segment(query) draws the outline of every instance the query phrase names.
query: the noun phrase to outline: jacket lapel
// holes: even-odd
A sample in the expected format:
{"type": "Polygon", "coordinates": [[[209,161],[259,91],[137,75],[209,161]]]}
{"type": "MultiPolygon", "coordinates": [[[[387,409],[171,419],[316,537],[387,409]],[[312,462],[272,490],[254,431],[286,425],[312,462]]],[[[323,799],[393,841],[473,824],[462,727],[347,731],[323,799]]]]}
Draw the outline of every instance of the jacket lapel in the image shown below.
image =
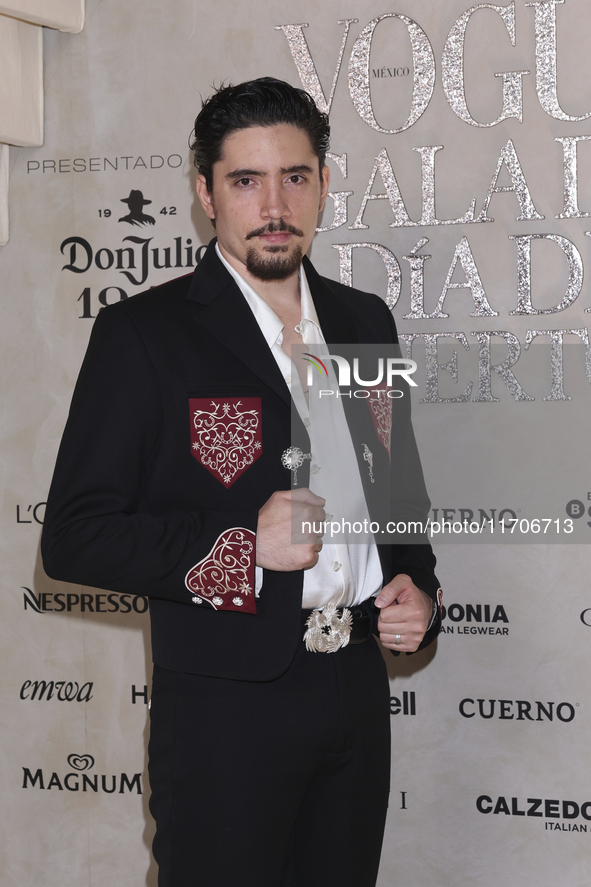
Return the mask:
{"type": "Polygon", "coordinates": [[[310,261],[305,256],[304,261],[304,268],[319,321],[321,329],[327,345],[350,343],[358,343],[359,335],[353,314],[347,306],[330,287],[330,282],[320,277],[310,261]]]}
{"type": "MultiPolygon", "coordinates": [[[[380,464],[385,472],[379,476],[383,478],[389,470],[388,459],[379,452],[382,444],[377,441],[366,399],[344,397],[342,402],[357,461],[359,472],[369,511],[373,519],[383,520],[383,493],[378,484],[371,484],[369,479],[368,464],[364,459],[364,443],[370,442],[375,451],[374,455],[382,457],[380,464]]],[[[330,282],[320,277],[308,260],[304,258],[304,266],[320,324],[327,345],[332,346],[360,343],[360,337],[354,315],[348,306],[330,286],[330,282]]],[[[378,549],[385,583],[390,575],[390,546],[378,545],[378,549]]]]}
{"type": "MultiPolygon", "coordinates": [[[[195,304],[195,321],[202,326],[281,398],[290,409],[292,404],[289,390],[261,331],[247,303],[234,280],[217,256],[214,238],[195,272],[186,299],[195,304]]],[[[304,268],[322,331],[328,345],[359,342],[359,335],[353,314],[347,305],[330,287],[329,282],[320,277],[309,260],[304,257],[304,268]]],[[[298,444],[306,450],[307,433],[295,415],[294,435],[297,430],[298,444]]],[[[345,398],[345,410],[351,426],[351,406],[345,398]]]]}
{"type": "Polygon", "coordinates": [[[202,326],[281,398],[288,406],[292,406],[289,390],[263,335],[247,303],[235,282],[218,258],[213,240],[196,270],[187,295],[188,300],[199,305],[199,310],[195,310],[195,320],[202,326]]]}

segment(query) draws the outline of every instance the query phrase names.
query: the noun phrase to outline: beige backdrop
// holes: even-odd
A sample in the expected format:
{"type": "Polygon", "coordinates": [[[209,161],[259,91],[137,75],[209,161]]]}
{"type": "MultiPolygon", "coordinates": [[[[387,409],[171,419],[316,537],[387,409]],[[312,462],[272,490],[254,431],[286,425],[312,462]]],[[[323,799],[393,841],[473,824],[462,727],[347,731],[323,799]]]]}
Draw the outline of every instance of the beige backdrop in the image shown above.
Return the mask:
{"type": "Polygon", "coordinates": [[[43,147],[10,149],[10,242],[1,249],[3,322],[0,358],[3,376],[1,671],[2,885],[58,887],[155,886],[145,773],[150,655],[145,602],[48,580],[37,554],[44,503],[72,389],[94,317],[103,305],[190,270],[212,233],[193,196],[194,174],[186,142],[201,99],[214,84],[272,74],[306,86],[332,114],[332,194],[311,256],[321,272],[387,297],[419,367],[414,418],[433,504],[434,538],[448,611],[438,644],[419,656],[392,658],[392,798],[379,884],[423,887],[587,886],[591,843],[590,713],[588,684],[591,595],[588,584],[591,492],[588,464],[590,291],[584,277],[591,227],[591,17],[586,0],[548,0],[468,7],[468,0],[401,0],[392,7],[373,0],[277,3],[87,0],[85,29],[79,35],[44,31],[45,137],[43,147]],[[131,191],[141,191],[154,225],[132,225],[124,220],[131,191]]]}

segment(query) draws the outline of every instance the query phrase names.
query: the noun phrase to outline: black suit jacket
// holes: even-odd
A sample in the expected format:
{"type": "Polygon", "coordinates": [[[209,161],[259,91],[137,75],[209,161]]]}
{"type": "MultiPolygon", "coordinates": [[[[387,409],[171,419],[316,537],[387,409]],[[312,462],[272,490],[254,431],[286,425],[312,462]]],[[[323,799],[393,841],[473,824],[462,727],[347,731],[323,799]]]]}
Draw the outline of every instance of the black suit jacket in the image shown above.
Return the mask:
{"type": "MultiPolygon", "coordinates": [[[[45,571],[56,579],[150,597],[154,662],[167,669],[255,681],[271,680],[286,670],[302,637],[301,614],[303,571],[284,572],[266,571],[255,614],[235,610],[219,612],[199,602],[184,580],[195,566],[206,562],[217,542],[237,528],[254,543],[259,509],[275,490],[290,489],[291,475],[281,464],[281,455],[292,443],[290,393],[247,303],[211,245],[195,272],[104,309],[97,317],[72,401],[48,500],[42,543],[45,571]],[[199,462],[191,449],[189,398],[222,399],[259,397],[263,447],[259,456],[229,487],[199,462]]],[[[306,259],[305,270],[326,342],[392,342],[396,335],[391,315],[382,300],[320,277],[306,259]]],[[[433,572],[435,561],[429,545],[379,545],[385,583],[402,571],[435,600],[438,583],[433,572]]],[[[403,416],[392,436],[397,448],[392,461],[401,467],[402,478],[411,464],[416,473],[417,454],[409,421],[403,416]]],[[[382,450],[370,420],[363,435],[373,435],[371,449],[382,450]]],[[[295,432],[305,453],[307,434],[296,422],[295,432]]],[[[307,462],[298,477],[300,487],[308,484],[307,462]]],[[[423,491],[417,513],[426,513],[429,504],[423,491]]],[[[244,557],[253,576],[255,550],[244,557]]],[[[366,405],[354,403],[350,409],[362,410],[370,417],[366,405]]],[[[360,455],[362,478],[368,473],[360,455]]],[[[438,620],[428,635],[436,635],[438,620]]]]}

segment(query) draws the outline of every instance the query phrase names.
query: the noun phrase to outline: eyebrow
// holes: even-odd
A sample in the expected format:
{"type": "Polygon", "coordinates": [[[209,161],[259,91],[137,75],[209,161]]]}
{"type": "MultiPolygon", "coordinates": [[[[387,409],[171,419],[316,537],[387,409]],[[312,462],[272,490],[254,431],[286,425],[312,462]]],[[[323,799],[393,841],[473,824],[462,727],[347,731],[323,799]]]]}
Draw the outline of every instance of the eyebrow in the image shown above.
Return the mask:
{"type": "MultiPolygon", "coordinates": [[[[225,179],[238,179],[251,176],[265,177],[268,174],[263,171],[247,168],[233,170],[226,175],[225,179]]],[[[280,173],[283,175],[287,174],[308,173],[312,173],[312,168],[305,164],[298,164],[290,167],[280,168],[280,173]]]]}

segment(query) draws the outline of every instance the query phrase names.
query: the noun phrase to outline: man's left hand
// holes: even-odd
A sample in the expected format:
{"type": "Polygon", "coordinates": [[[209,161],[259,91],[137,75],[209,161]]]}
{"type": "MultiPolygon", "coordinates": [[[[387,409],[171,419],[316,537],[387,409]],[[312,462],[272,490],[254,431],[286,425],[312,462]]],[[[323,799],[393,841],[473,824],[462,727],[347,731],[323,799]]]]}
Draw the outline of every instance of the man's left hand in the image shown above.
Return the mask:
{"type": "Polygon", "coordinates": [[[422,641],[432,616],[433,608],[432,599],[414,584],[407,574],[399,574],[384,587],[376,599],[375,604],[381,611],[378,623],[379,634],[382,645],[391,650],[402,652],[415,652],[422,641]]]}

